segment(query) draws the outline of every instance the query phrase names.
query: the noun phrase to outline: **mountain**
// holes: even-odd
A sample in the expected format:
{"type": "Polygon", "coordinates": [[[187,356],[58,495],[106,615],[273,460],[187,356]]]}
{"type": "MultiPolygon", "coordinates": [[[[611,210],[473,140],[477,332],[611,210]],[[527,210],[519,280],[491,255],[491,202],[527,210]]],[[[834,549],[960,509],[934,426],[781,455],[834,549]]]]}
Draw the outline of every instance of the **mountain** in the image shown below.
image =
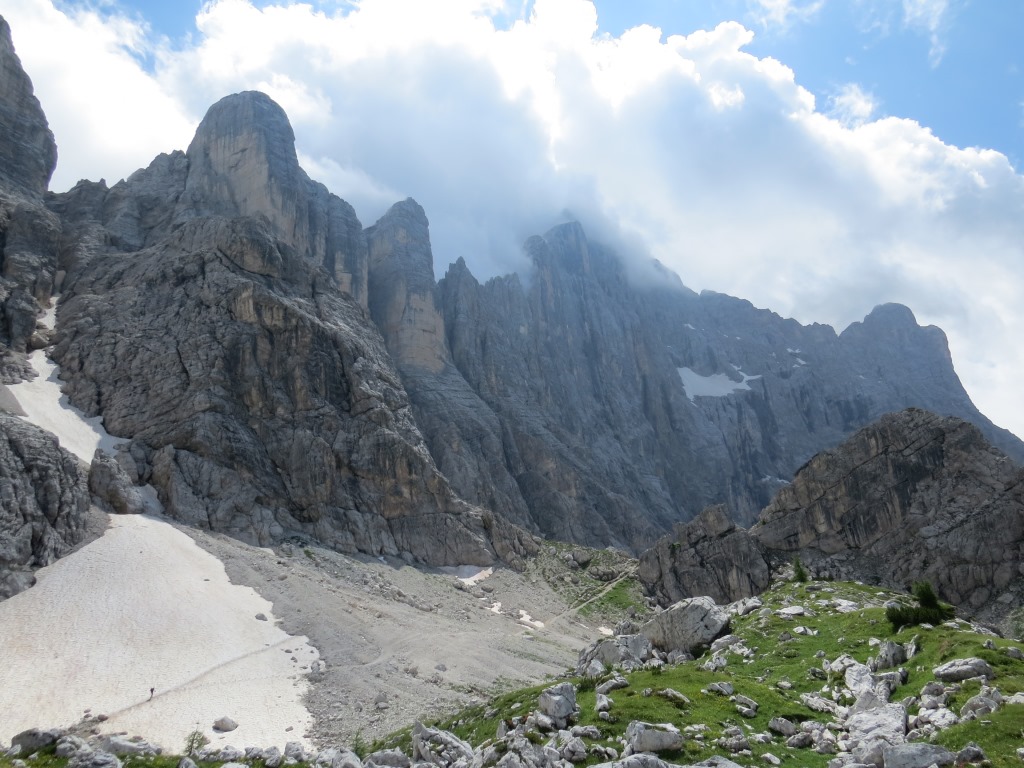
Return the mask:
{"type": "Polygon", "coordinates": [[[580,223],[563,224],[525,243],[534,271],[479,283],[461,259],[450,267],[430,296],[427,226],[420,208],[403,202],[381,220],[416,221],[404,230],[418,261],[370,258],[371,310],[400,372],[433,456],[460,495],[546,537],[641,550],[676,521],[690,519],[706,506],[723,502],[738,521],[749,523],[802,463],[884,414],[914,406],[970,420],[1013,457],[1024,458],[1024,447],[1016,437],[992,424],[974,407],[954,371],[945,336],[939,328],[919,326],[909,308],[884,304],[840,334],[823,325],[804,326],[739,299],[709,292],[697,295],[664,269],[658,285],[634,283],[616,254],[587,238],[580,223]],[[420,304],[384,296],[400,274],[416,274],[420,304]],[[404,306],[404,338],[392,333],[394,307],[404,306]],[[375,289],[375,271],[387,268],[375,289]]]}
{"type": "Polygon", "coordinates": [[[907,308],[886,304],[840,334],[823,325],[804,326],[726,295],[690,292],[675,275],[652,263],[646,283],[632,278],[615,251],[588,239],[581,223],[565,223],[525,242],[533,270],[479,283],[461,258],[436,282],[427,214],[413,199],[397,203],[374,225],[364,228],[351,206],[308,177],[298,164],[292,130],[283,109],[259,92],[228,95],[209,109],[186,152],[170,152],[115,185],[84,180],[64,194],[44,193],[55,160],[54,142],[4,26],[0,49],[4,93],[0,217],[3,382],[32,377],[26,353],[50,345],[69,401],[124,441],[94,489],[151,483],[169,516],[261,545],[301,537],[344,552],[393,555],[432,565],[515,563],[536,549],[535,535],[638,552],[709,504],[724,503],[736,520],[749,523],[800,465],[886,412],[914,406],[968,419],[1013,457],[1024,457],[1024,444],[980,415],[959,383],[941,329],[919,326],[907,308]],[[36,323],[36,316],[59,291],[55,335],[36,323]]]}
{"type": "Polygon", "coordinates": [[[641,557],[639,575],[646,587],[666,604],[691,595],[707,595],[725,601],[758,594],[769,586],[772,566],[798,558],[814,575],[907,589],[918,580],[928,580],[945,600],[984,620],[1000,620],[1024,602],[1024,571],[1020,567],[1024,545],[1024,469],[988,443],[978,428],[962,420],[910,409],[885,417],[859,431],[835,449],[818,454],[795,474],[793,482],[780,490],[749,531],[736,527],[722,507],[709,508],[691,522],[679,526],[641,557]]]}

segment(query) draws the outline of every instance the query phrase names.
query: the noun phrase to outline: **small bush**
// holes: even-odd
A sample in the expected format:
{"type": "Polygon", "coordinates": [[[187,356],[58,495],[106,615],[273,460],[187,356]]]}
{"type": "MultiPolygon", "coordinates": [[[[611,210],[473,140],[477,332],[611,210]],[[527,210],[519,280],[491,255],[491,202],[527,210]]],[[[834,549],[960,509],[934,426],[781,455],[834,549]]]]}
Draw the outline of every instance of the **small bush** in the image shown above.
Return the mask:
{"type": "Polygon", "coordinates": [[[204,747],[210,742],[203,732],[197,726],[195,729],[187,735],[184,747],[184,755],[190,757],[194,756],[204,747]]]}
{"type": "Polygon", "coordinates": [[[940,604],[938,598],[931,584],[926,581],[918,581],[913,586],[913,593],[919,604],[922,608],[935,609],[940,609],[940,604]]]}
{"type": "Polygon", "coordinates": [[[890,607],[886,609],[886,617],[892,627],[894,632],[898,631],[901,627],[914,626],[924,623],[935,625],[939,624],[953,616],[953,610],[944,607],[930,608],[922,606],[902,606],[900,607],[890,607]]]}
{"type": "Polygon", "coordinates": [[[361,731],[357,731],[355,735],[351,738],[350,747],[351,751],[357,755],[361,759],[365,758],[370,753],[369,745],[364,738],[361,731]]]}
{"type": "Polygon", "coordinates": [[[578,679],[575,683],[577,693],[595,690],[597,683],[597,678],[586,676],[578,679]]]}
{"type": "Polygon", "coordinates": [[[793,564],[794,572],[794,580],[797,582],[804,583],[809,580],[809,576],[807,572],[799,558],[794,558],[793,564]]]}

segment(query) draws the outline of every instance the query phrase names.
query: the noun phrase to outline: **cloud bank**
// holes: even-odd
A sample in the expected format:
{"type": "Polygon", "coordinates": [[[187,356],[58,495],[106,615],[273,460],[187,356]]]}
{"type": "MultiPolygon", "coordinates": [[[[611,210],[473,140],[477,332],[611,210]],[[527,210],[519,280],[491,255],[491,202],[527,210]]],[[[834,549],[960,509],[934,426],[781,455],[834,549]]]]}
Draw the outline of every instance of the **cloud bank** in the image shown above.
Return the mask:
{"type": "MultiPolygon", "coordinates": [[[[305,170],[354,205],[364,223],[372,223],[393,201],[413,195],[429,213],[437,272],[461,255],[480,278],[527,268],[519,247],[525,238],[571,216],[613,233],[641,256],[653,255],[678,272],[687,286],[737,295],[805,322],[827,322],[841,329],[881,302],[897,301],[912,307],[920,322],[940,325],[949,335],[954,362],[973,400],[995,421],[1024,436],[1024,411],[1018,403],[1024,353],[1016,338],[1024,322],[1024,180],[997,151],[947,146],[916,121],[876,116],[874,97],[855,82],[842,86],[828,103],[818,104],[784,63],[745,52],[754,32],[735,21],[667,39],[658,28],[640,25],[616,37],[600,32],[597,11],[588,0],[537,0],[527,13],[495,0],[365,0],[340,10],[322,10],[307,3],[252,4],[246,0],[214,0],[202,7],[191,39],[173,45],[152,35],[141,21],[103,9],[59,10],[48,0],[7,0],[4,10],[20,54],[57,137],[60,158],[52,187],[63,190],[82,177],[117,181],[162,151],[185,147],[205,109],[225,94],[249,88],[264,90],[289,112],[305,170]]],[[[938,41],[948,4],[905,0],[905,16],[938,41]]],[[[778,24],[816,10],[817,3],[759,2],[768,20],[778,24]]]]}

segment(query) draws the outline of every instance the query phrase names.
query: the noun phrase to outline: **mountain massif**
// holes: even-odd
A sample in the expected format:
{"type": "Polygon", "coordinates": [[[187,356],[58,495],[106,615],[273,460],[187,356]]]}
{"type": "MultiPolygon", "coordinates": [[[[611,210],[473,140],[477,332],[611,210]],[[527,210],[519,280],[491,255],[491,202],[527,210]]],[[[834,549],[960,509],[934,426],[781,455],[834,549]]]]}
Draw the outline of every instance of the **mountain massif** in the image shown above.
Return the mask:
{"type": "MultiPolygon", "coordinates": [[[[398,202],[374,225],[364,228],[352,207],[306,175],[298,164],[292,130],[283,109],[260,92],[229,95],[211,107],[187,150],[167,153],[114,186],[84,180],[63,194],[45,192],[57,157],[54,141],[4,23],[0,22],[0,377],[8,385],[33,375],[25,354],[50,345],[70,401],[125,442],[103,469],[123,486],[151,483],[170,517],[263,545],[298,536],[344,552],[393,555],[432,565],[515,563],[536,549],[536,536],[639,552],[710,505],[724,504],[730,520],[750,524],[801,465],[886,413],[914,407],[964,419],[1012,458],[1024,459],[1024,444],[978,412],[956,376],[942,330],[919,326],[909,308],[883,305],[839,334],[826,325],[806,326],[716,292],[695,293],[664,269],[656,282],[636,283],[615,252],[588,238],[580,222],[562,223],[524,243],[533,270],[480,283],[459,253],[437,281],[426,212],[412,199],[398,202]],[[59,294],[55,334],[37,326],[37,315],[59,294]]],[[[60,549],[41,543],[82,501],[70,490],[56,512],[39,500],[5,504],[3,536],[39,545],[0,548],[0,569],[37,568],[60,549]]],[[[780,531],[771,544],[806,551],[811,539],[774,521],[770,508],[760,528],[780,531]]],[[[67,458],[52,444],[50,466],[64,466],[67,458]]],[[[0,428],[14,446],[12,419],[3,419],[0,428]]],[[[7,473],[32,472],[4,458],[7,473]]],[[[791,506],[792,489],[772,503],[791,506]]]]}

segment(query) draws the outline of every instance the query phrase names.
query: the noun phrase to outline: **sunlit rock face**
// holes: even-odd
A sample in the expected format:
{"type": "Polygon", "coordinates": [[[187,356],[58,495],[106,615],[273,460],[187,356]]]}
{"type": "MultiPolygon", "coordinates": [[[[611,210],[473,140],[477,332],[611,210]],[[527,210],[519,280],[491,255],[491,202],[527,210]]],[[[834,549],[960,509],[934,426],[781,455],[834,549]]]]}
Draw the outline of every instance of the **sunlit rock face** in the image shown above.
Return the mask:
{"type": "Polygon", "coordinates": [[[349,207],[306,177],[297,164],[291,129],[282,110],[262,93],[229,96],[211,107],[187,152],[163,156],[113,189],[85,182],[50,203],[67,221],[69,269],[59,314],[55,359],[60,363],[70,398],[88,414],[101,414],[110,433],[131,439],[129,462],[139,480],[153,483],[170,516],[262,544],[302,535],[342,551],[397,555],[429,564],[490,564],[500,557],[511,562],[533,547],[532,540],[489,513],[459,500],[435,465],[418,428],[398,371],[367,311],[367,246],[365,233],[349,207]]]}

